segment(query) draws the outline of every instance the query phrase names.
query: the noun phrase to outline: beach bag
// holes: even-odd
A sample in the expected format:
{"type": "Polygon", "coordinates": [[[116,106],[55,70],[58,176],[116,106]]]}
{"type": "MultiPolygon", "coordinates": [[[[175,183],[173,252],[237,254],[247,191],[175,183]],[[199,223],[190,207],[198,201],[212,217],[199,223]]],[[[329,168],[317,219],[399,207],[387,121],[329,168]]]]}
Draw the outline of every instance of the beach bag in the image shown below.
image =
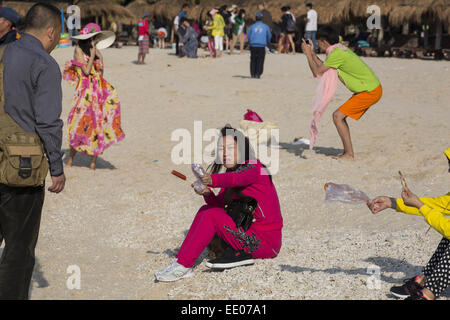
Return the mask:
{"type": "Polygon", "coordinates": [[[271,121],[266,121],[260,122],[251,120],[247,120],[243,119],[245,120],[240,120],[240,128],[244,134],[249,140],[253,148],[256,150],[257,145],[259,144],[270,143],[272,135],[272,130],[278,129],[278,123],[271,121]]]}
{"type": "Polygon", "coordinates": [[[287,15],[286,30],[288,32],[295,32],[296,30],[296,23],[291,13],[287,15]]]}
{"type": "Polygon", "coordinates": [[[244,115],[244,120],[260,122],[263,122],[262,118],[255,112],[249,109],[247,109],[247,111],[244,115]]]}
{"type": "Polygon", "coordinates": [[[13,187],[35,187],[44,185],[45,179],[47,175],[49,167],[48,161],[45,155],[43,145],[39,137],[36,133],[29,133],[23,130],[4,110],[5,100],[4,89],[3,85],[4,79],[4,67],[2,59],[6,46],[5,44],[0,50],[0,183],[13,187]]]}
{"type": "Polygon", "coordinates": [[[225,210],[235,223],[237,228],[241,228],[245,231],[247,231],[252,223],[254,218],[254,213],[256,209],[257,205],[257,200],[248,196],[244,196],[237,199],[233,199],[230,204],[225,207],[225,210]]]}

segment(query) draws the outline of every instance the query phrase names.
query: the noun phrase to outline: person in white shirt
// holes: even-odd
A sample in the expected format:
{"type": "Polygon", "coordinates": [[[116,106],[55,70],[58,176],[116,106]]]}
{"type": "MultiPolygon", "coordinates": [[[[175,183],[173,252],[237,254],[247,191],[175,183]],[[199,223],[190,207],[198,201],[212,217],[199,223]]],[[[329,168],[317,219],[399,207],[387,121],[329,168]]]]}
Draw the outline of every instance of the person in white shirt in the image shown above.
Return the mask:
{"type": "Polygon", "coordinates": [[[314,50],[317,51],[318,47],[316,39],[317,25],[317,13],[313,8],[312,10],[312,6],[311,2],[306,4],[307,12],[307,16],[305,19],[306,23],[305,32],[305,39],[307,39],[311,40],[314,46],[314,50]]]}

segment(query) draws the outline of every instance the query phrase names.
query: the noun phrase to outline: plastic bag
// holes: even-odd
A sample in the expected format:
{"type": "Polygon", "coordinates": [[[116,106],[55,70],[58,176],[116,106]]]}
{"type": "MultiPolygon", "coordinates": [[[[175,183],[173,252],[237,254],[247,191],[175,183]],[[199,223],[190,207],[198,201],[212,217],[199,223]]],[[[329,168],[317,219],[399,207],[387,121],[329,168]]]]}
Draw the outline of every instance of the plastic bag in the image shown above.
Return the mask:
{"type": "Polygon", "coordinates": [[[262,118],[255,112],[249,109],[247,109],[247,113],[244,114],[244,120],[259,122],[263,122],[262,118]]]}
{"type": "Polygon", "coordinates": [[[194,175],[197,179],[193,184],[194,185],[194,189],[198,192],[203,192],[201,191],[205,190],[206,186],[202,183],[201,178],[205,175],[205,171],[203,167],[199,164],[192,164],[191,167],[192,171],[194,175]]]}
{"type": "Polygon", "coordinates": [[[325,198],[325,202],[339,201],[346,203],[366,203],[366,201],[370,201],[370,199],[365,193],[350,186],[345,184],[337,184],[329,182],[324,185],[325,192],[326,194],[325,198]]]}

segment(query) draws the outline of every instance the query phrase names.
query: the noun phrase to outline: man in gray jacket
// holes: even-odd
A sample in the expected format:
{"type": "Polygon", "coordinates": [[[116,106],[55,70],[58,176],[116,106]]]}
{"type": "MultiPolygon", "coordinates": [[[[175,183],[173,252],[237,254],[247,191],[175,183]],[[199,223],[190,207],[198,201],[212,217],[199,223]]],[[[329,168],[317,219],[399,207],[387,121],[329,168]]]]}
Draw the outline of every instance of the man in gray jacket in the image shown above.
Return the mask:
{"type": "MultiPolygon", "coordinates": [[[[47,189],[51,192],[58,193],[63,190],[65,183],[61,151],[63,122],[60,118],[62,107],[61,73],[58,64],[49,54],[59,42],[61,31],[60,11],[54,6],[39,2],[28,11],[25,21],[25,31],[19,40],[7,45],[3,58],[4,70],[4,82],[5,110],[22,129],[28,132],[37,133],[42,141],[49,161],[52,185],[47,189]]],[[[35,248],[39,232],[41,214],[45,191],[44,187],[11,187],[0,183],[0,226],[6,243],[0,261],[0,299],[28,299],[29,288],[35,261],[35,248]]]]}

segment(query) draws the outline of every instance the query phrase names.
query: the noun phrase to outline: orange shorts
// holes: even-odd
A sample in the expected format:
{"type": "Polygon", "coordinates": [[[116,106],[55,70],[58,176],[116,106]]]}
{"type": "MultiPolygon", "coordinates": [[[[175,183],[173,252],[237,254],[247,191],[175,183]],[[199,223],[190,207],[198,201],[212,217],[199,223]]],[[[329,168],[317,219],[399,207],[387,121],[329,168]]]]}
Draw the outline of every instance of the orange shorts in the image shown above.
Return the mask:
{"type": "Polygon", "coordinates": [[[381,84],[376,88],[369,92],[366,91],[355,94],[341,106],[338,110],[347,116],[355,120],[357,120],[373,105],[378,102],[382,95],[382,88],[381,84]]]}

